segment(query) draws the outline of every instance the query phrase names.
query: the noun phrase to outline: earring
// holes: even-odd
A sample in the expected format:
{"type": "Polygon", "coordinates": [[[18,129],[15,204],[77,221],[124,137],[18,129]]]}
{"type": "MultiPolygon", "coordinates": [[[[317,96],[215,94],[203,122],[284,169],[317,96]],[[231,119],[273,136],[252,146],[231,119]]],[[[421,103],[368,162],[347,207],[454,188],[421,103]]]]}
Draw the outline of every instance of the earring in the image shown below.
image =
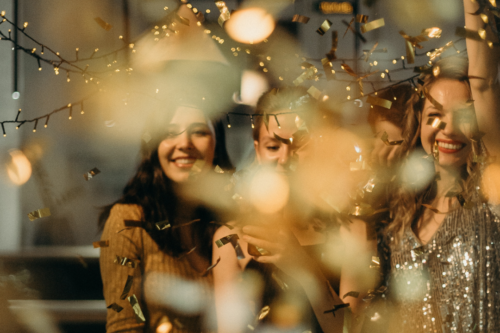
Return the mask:
{"type": "Polygon", "coordinates": [[[438,144],[436,140],[434,143],[434,145],[432,150],[432,154],[435,160],[439,162],[439,153],[438,144]]]}

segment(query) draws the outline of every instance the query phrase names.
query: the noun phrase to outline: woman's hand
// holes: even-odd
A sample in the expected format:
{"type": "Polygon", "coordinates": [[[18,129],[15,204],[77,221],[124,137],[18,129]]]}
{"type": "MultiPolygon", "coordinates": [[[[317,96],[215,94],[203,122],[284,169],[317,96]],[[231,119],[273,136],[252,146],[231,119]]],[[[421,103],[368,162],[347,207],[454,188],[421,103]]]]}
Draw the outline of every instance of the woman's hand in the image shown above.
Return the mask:
{"type": "Polygon", "coordinates": [[[263,263],[271,263],[275,265],[288,275],[296,277],[298,272],[306,270],[311,263],[310,258],[303,249],[294,235],[290,230],[283,228],[278,229],[247,225],[242,229],[244,233],[243,240],[251,244],[264,249],[271,253],[269,255],[253,257],[256,261],[263,263]]]}

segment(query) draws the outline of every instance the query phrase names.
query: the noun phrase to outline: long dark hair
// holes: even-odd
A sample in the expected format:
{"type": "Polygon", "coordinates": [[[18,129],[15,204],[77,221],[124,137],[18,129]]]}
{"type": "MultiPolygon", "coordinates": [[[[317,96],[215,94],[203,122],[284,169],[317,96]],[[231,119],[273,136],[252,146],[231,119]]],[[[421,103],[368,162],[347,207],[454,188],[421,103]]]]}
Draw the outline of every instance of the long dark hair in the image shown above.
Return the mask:
{"type": "MultiPolygon", "coordinates": [[[[98,221],[99,229],[102,230],[106,221],[109,217],[112,207],[116,204],[134,204],[140,206],[142,210],[142,219],[144,227],[159,246],[162,251],[174,256],[178,256],[191,249],[186,249],[180,240],[180,233],[173,228],[159,231],[155,226],[156,222],[167,220],[172,226],[176,226],[176,217],[182,207],[178,195],[176,195],[173,183],[164,173],[161,167],[158,155],[158,146],[165,136],[165,128],[172,118],[175,111],[180,105],[186,105],[198,108],[205,112],[210,111],[202,101],[189,101],[183,100],[163,107],[161,112],[155,112],[147,123],[141,143],[141,160],[135,174],[128,182],[118,200],[102,209],[98,221]]],[[[217,226],[208,222],[216,221],[216,215],[209,209],[199,205],[192,214],[193,219],[197,218],[202,221],[193,224],[194,233],[193,237],[197,243],[198,253],[207,257],[211,257],[211,246],[212,236],[217,226]]],[[[226,150],[224,128],[222,122],[215,117],[210,117],[215,131],[215,137],[216,143],[213,164],[227,171],[232,171],[233,167],[226,150]]]]}

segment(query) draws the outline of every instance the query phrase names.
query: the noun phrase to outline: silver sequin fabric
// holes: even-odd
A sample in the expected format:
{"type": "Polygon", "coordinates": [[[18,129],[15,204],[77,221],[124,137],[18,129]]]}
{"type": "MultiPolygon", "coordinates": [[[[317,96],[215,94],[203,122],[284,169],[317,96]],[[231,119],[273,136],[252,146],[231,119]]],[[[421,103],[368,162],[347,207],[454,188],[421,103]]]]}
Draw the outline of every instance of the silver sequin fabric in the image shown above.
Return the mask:
{"type": "Polygon", "coordinates": [[[400,244],[391,248],[391,270],[389,284],[389,298],[393,300],[392,314],[389,327],[390,332],[500,332],[500,219],[494,212],[498,208],[483,204],[478,204],[471,209],[460,208],[448,214],[428,244],[422,245],[411,229],[406,230],[400,244]]]}

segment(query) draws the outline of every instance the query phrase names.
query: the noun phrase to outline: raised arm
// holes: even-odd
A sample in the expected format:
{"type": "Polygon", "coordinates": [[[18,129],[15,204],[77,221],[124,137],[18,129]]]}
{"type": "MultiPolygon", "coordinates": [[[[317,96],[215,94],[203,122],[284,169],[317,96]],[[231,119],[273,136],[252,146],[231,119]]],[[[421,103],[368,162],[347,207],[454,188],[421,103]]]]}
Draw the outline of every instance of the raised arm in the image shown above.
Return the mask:
{"type": "MultiPolygon", "coordinates": [[[[500,103],[500,92],[498,80],[498,71],[500,52],[498,47],[490,48],[487,41],[492,41],[494,37],[490,27],[486,27],[487,39],[479,41],[468,38],[466,40],[467,49],[469,60],[469,72],[471,88],[479,127],[479,130],[487,134],[482,138],[487,148],[493,156],[500,156],[500,113],[499,109],[500,103]]],[[[483,28],[484,23],[480,15],[471,15],[479,9],[478,1],[464,0],[465,22],[466,28],[470,30],[477,31],[483,28]]]]}

